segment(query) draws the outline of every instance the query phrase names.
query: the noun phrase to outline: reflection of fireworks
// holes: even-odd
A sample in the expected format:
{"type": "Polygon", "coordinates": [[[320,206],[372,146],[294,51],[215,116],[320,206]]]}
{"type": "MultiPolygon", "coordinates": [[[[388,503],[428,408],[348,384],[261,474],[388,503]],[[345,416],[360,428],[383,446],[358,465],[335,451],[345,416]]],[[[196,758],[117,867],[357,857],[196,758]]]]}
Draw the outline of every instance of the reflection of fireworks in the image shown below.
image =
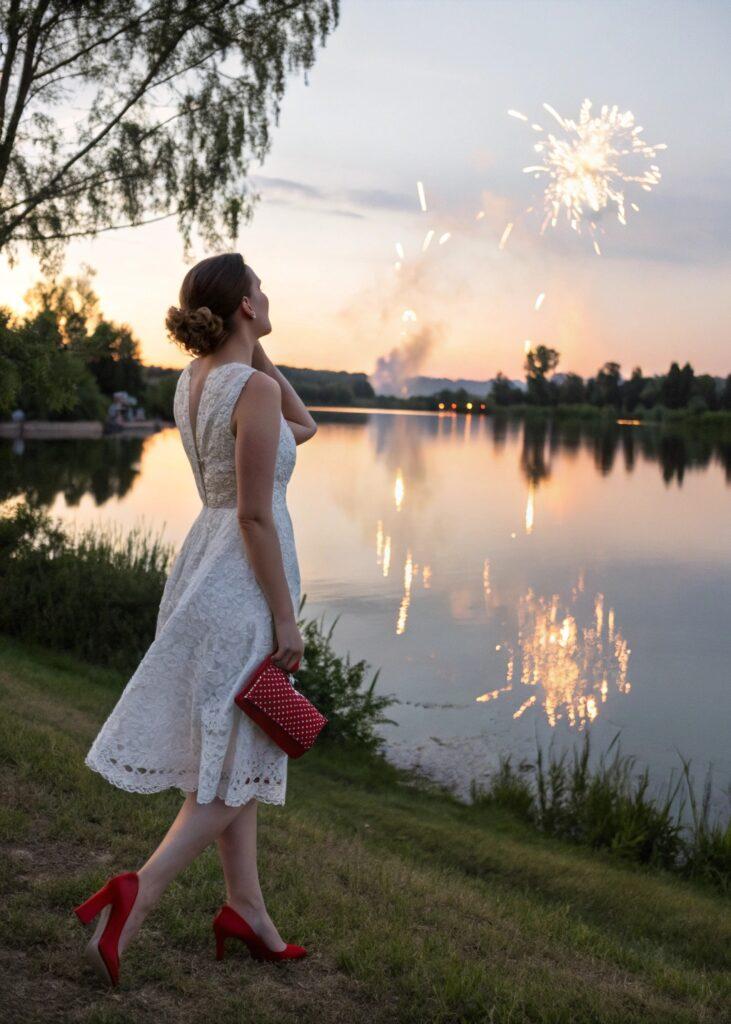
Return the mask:
{"type": "MultiPolygon", "coordinates": [[[[594,597],[589,620],[582,624],[577,602],[584,589],[583,574],[574,588],[569,603],[564,605],[556,593],[549,598],[536,595],[531,588],[520,599],[518,609],[519,626],[517,648],[508,643],[498,644],[495,650],[506,650],[505,685],[476,697],[478,702],[490,702],[508,693],[520,703],[512,714],[517,720],[530,706],[542,710],[549,725],[554,728],[560,719],[579,730],[599,716],[612,691],[625,694],[631,690],[628,674],[630,648],[617,625],[614,608],[610,607],[605,612],[604,595],[598,592],[594,597]],[[520,663],[516,679],[516,657],[520,663]]],[[[532,507],[526,513],[526,530],[532,529],[532,507]]]]}
{"type": "MultiPolygon", "coordinates": [[[[564,118],[548,104],[543,104],[544,109],[558,122],[564,134],[560,137],[545,131],[541,125],[531,124],[532,129],[547,136],[535,144],[534,150],[541,155],[542,163],[523,168],[526,173],[533,173],[537,179],[544,173],[549,177],[544,192],[545,217],[541,229],[542,233],[548,225],[555,226],[563,208],[572,229],[579,233],[588,212],[590,233],[592,237],[597,225],[590,217],[614,203],[620,224],[627,225],[624,184],[636,184],[648,192],[660,181],[661,171],[655,162],[636,175],[625,165],[627,157],[655,160],[657,151],[665,149],[665,144],[648,145],[641,137],[642,127],[636,126],[634,116],[630,111],[620,112],[617,107],[602,106],[600,116],[591,116],[591,100],[585,99],[581,106],[578,121],[564,118]]],[[[511,110],[510,115],[524,121],[529,120],[517,111],[511,110]]],[[[631,207],[635,212],[639,209],[634,202],[631,207]]],[[[599,253],[596,241],[593,248],[599,253]]]]}

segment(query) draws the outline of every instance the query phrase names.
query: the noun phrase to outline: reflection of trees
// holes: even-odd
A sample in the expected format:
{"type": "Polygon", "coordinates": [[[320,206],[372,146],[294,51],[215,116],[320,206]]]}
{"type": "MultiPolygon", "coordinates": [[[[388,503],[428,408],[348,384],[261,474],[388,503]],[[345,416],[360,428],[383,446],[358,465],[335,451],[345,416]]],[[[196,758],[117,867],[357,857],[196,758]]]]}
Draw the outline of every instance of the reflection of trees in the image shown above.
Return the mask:
{"type": "Polygon", "coordinates": [[[123,439],[117,438],[26,441],[21,455],[11,443],[0,443],[0,500],[4,501],[15,496],[25,495],[30,505],[48,507],[62,494],[67,506],[76,507],[86,494],[91,494],[98,507],[113,497],[122,497],[128,492],[139,473],[139,465],[145,439],[129,437],[123,439]]]}
{"type": "MultiPolygon", "coordinates": [[[[520,465],[526,479],[534,484],[550,477],[550,456],[558,452],[574,453],[582,448],[591,454],[596,467],[602,475],[610,474],[620,451],[627,472],[632,472],[639,454],[648,462],[657,462],[666,484],[675,479],[681,486],[686,470],[694,468],[707,468],[715,459],[724,468],[726,479],[731,482],[731,441],[719,431],[700,427],[652,426],[637,428],[621,426],[614,421],[584,420],[577,418],[527,418],[522,421],[523,434],[520,465]]],[[[489,417],[495,446],[504,444],[506,425],[503,417],[489,417]]]]}
{"type": "Polygon", "coordinates": [[[614,430],[610,427],[592,436],[594,461],[596,467],[602,476],[608,476],[612,471],[619,441],[619,427],[614,423],[614,430]]]}
{"type": "Polygon", "coordinates": [[[520,459],[521,469],[528,480],[535,483],[548,478],[550,474],[550,467],[546,462],[545,453],[548,434],[551,421],[543,418],[537,419],[527,418],[524,423],[523,440],[520,459]]]}

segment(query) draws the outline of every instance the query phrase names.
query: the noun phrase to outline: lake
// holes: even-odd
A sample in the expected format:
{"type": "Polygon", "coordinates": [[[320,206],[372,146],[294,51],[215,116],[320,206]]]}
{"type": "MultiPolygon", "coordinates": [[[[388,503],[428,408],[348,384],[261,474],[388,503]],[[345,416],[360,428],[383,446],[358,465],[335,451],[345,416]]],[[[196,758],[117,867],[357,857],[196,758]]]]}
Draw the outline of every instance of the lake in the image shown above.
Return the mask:
{"type": "MultiPolygon", "coordinates": [[[[414,766],[468,800],[470,780],[483,781],[509,753],[514,763],[535,761],[536,742],[569,750],[589,731],[593,750],[601,753],[620,730],[620,744],[664,791],[668,778],[678,778],[683,754],[700,784],[709,765],[713,768],[716,807],[728,809],[731,636],[731,444],[708,432],[581,421],[527,421],[489,416],[311,408],[320,428],[314,440],[299,447],[288,497],[298,549],[307,618],[340,616],[331,639],[337,653],[368,661],[367,683],[380,668],[377,688],[401,700],[386,712],[399,724],[380,726],[389,759],[400,765],[414,766]]],[[[142,439],[110,437],[99,440],[0,442],[2,500],[24,494],[66,521],[147,526],[179,546],[201,505],[175,427],[142,439]]]]}

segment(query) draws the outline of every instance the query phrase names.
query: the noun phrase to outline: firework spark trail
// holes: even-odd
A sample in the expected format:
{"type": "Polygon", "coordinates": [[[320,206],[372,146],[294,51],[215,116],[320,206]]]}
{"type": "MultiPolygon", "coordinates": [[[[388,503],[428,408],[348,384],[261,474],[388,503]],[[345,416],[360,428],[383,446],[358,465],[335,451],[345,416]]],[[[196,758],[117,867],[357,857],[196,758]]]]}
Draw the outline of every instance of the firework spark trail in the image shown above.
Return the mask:
{"type": "Polygon", "coordinates": [[[499,245],[499,249],[502,251],[507,243],[509,237],[513,227],[513,222],[510,222],[505,228],[500,240],[499,245]]]}
{"type": "MultiPolygon", "coordinates": [[[[668,148],[664,143],[649,145],[640,137],[644,129],[636,124],[632,111],[620,112],[617,106],[602,106],[599,116],[592,116],[590,99],[584,99],[577,120],[565,118],[546,102],[542,105],[563,131],[563,136],[556,135],[536,123],[530,126],[547,137],[534,144],[534,149],[541,157],[542,162],[524,168],[524,172],[532,174],[538,179],[545,174],[548,178],[544,192],[544,218],[541,228],[542,234],[548,225],[555,227],[563,209],[572,229],[580,234],[587,209],[596,214],[614,203],[619,223],[627,225],[624,185],[636,185],[648,193],[661,180],[661,171],[655,162],[639,173],[633,173],[627,164],[629,159],[654,161],[658,151],[668,148]]],[[[594,236],[597,226],[594,220],[589,219],[588,224],[595,251],[600,254],[599,246],[594,236]]],[[[509,110],[508,115],[527,122],[529,118],[517,111],[509,110]]],[[[639,209],[636,203],[630,203],[630,208],[637,213],[639,209]]]]}
{"type": "MultiPolygon", "coordinates": [[[[421,363],[433,341],[433,331],[429,326],[419,329],[415,327],[418,319],[415,310],[407,308],[402,311],[400,337],[405,340],[385,358],[379,358],[375,378],[390,379],[390,384],[403,376],[403,369],[407,362],[415,369],[421,363]],[[392,368],[386,372],[388,367],[392,368]]],[[[397,260],[394,264],[394,270],[399,273],[407,259],[403,244],[396,240],[395,245],[397,260]]],[[[415,183],[421,212],[428,213],[424,185],[421,179],[415,183]]],[[[421,245],[421,255],[426,252],[436,234],[436,230],[431,228],[426,232],[421,245]]],[[[438,245],[442,245],[452,236],[448,230],[438,237],[438,245]]]]}

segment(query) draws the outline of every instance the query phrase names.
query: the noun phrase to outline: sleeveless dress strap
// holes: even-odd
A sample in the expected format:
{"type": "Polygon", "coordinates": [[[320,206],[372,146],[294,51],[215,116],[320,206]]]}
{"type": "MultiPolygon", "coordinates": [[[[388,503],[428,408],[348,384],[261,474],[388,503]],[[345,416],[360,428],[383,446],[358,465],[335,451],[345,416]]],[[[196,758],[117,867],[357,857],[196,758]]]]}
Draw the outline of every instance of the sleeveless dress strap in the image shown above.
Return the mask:
{"type": "Polygon", "coordinates": [[[221,422],[225,424],[233,437],[233,432],[230,425],[232,412],[240,395],[251,377],[257,372],[254,367],[244,364],[230,364],[237,367],[237,371],[226,375],[226,380],[222,387],[223,395],[219,402],[217,411],[221,417],[221,422]]]}

